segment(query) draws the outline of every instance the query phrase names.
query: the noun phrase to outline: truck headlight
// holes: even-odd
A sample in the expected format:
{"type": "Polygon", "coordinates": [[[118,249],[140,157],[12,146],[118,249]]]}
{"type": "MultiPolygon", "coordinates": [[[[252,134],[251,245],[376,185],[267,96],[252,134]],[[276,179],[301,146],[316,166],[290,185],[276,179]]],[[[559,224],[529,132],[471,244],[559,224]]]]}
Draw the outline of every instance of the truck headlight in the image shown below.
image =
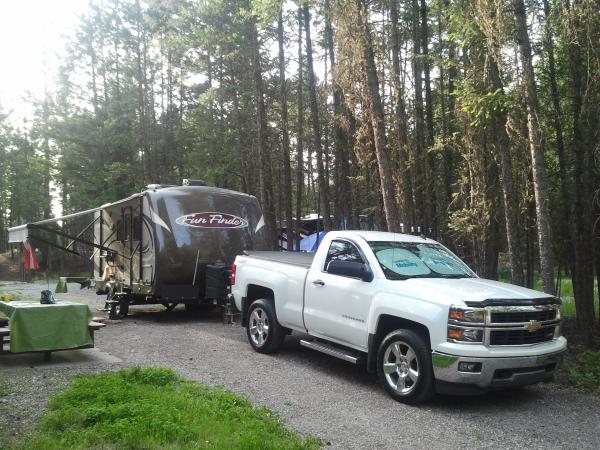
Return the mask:
{"type": "Polygon", "coordinates": [[[477,328],[467,328],[448,326],[448,330],[447,335],[448,339],[452,341],[462,342],[477,343],[482,343],[484,335],[483,329],[477,328]]]}
{"type": "Polygon", "coordinates": [[[482,324],[485,322],[485,309],[479,309],[463,308],[456,306],[451,306],[449,310],[448,317],[449,322],[475,323],[482,324]]]}

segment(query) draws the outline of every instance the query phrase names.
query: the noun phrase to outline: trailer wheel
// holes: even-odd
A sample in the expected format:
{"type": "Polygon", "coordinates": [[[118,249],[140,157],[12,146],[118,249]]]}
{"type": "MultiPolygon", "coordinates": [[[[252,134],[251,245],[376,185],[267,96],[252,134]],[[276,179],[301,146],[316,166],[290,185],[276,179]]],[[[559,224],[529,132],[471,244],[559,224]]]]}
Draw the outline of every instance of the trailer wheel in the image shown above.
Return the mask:
{"type": "Polygon", "coordinates": [[[250,306],[248,312],[248,322],[246,327],[247,335],[249,341],[254,350],[260,353],[273,353],[277,351],[283,343],[285,336],[284,331],[277,319],[273,302],[265,299],[260,299],[253,302],[250,306]]]}
{"type": "Polygon", "coordinates": [[[112,301],[110,305],[109,317],[111,320],[122,319],[127,317],[129,309],[129,302],[127,297],[119,296],[115,296],[112,301]]]}
{"type": "Polygon", "coordinates": [[[118,319],[119,318],[123,318],[127,317],[129,310],[129,302],[127,298],[126,297],[122,297],[118,300],[120,301],[115,306],[115,313],[118,319]]]}

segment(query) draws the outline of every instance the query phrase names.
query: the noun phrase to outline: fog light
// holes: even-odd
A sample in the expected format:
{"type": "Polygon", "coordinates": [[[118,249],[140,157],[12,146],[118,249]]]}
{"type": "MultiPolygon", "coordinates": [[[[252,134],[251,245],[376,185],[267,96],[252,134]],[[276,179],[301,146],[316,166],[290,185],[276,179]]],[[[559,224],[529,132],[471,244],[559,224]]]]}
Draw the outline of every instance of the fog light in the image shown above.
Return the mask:
{"type": "Polygon", "coordinates": [[[458,371],[463,372],[480,373],[482,369],[482,363],[478,362],[460,362],[458,365],[458,371]]]}

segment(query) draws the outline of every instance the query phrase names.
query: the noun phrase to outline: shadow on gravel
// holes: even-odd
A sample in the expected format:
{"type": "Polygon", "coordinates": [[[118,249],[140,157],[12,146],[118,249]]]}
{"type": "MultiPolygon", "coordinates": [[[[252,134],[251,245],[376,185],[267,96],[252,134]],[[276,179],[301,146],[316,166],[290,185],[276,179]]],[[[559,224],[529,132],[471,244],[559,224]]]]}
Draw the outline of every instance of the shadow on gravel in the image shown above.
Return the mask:
{"type": "Polygon", "coordinates": [[[127,318],[122,320],[130,321],[172,323],[222,323],[223,321],[220,311],[217,309],[203,313],[190,313],[184,310],[178,310],[168,311],[165,309],[136,309],[135,306],[130,308],[130,313],[127,318]]]}
{"type": "Polygon", "coordinates": [[[437,395],[427,403],[429,407],[448,412],[459,411],[464,412],[468,410],[472,412],[483,413],[487,412],[494,413],[500,410],[512,410],[521,406],[531,406],[544,396],[540,391],[533,388],[524,387],[520,389],[512,389],[493,391],[484,394],[467,396],[437,395]]]}

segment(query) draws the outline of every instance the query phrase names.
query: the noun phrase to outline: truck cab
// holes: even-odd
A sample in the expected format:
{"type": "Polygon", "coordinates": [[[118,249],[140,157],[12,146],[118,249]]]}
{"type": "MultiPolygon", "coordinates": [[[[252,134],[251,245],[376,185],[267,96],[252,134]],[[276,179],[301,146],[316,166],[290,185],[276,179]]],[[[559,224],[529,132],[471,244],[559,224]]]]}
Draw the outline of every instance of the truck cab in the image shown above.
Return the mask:
{"type": "Polygon", "coordinates": [[[434,393],[469,393],[525,385],[552,379],[567,341],[560,334],[560,301],[544,293],[496,281],[481,279],[452,252],[436,241],[422,237],[382,232],[344,231],[328,233],[315,254],[251,252],[236,258],[232,292],[250,343],[256,351],[267,353],[276,351],[286,335],[293,331],[305,333],[300,345],[358,364],[364,363],[368,370],[377,372],[382,385],[393,398],[408,403],[424,402],[434,393]]]}

